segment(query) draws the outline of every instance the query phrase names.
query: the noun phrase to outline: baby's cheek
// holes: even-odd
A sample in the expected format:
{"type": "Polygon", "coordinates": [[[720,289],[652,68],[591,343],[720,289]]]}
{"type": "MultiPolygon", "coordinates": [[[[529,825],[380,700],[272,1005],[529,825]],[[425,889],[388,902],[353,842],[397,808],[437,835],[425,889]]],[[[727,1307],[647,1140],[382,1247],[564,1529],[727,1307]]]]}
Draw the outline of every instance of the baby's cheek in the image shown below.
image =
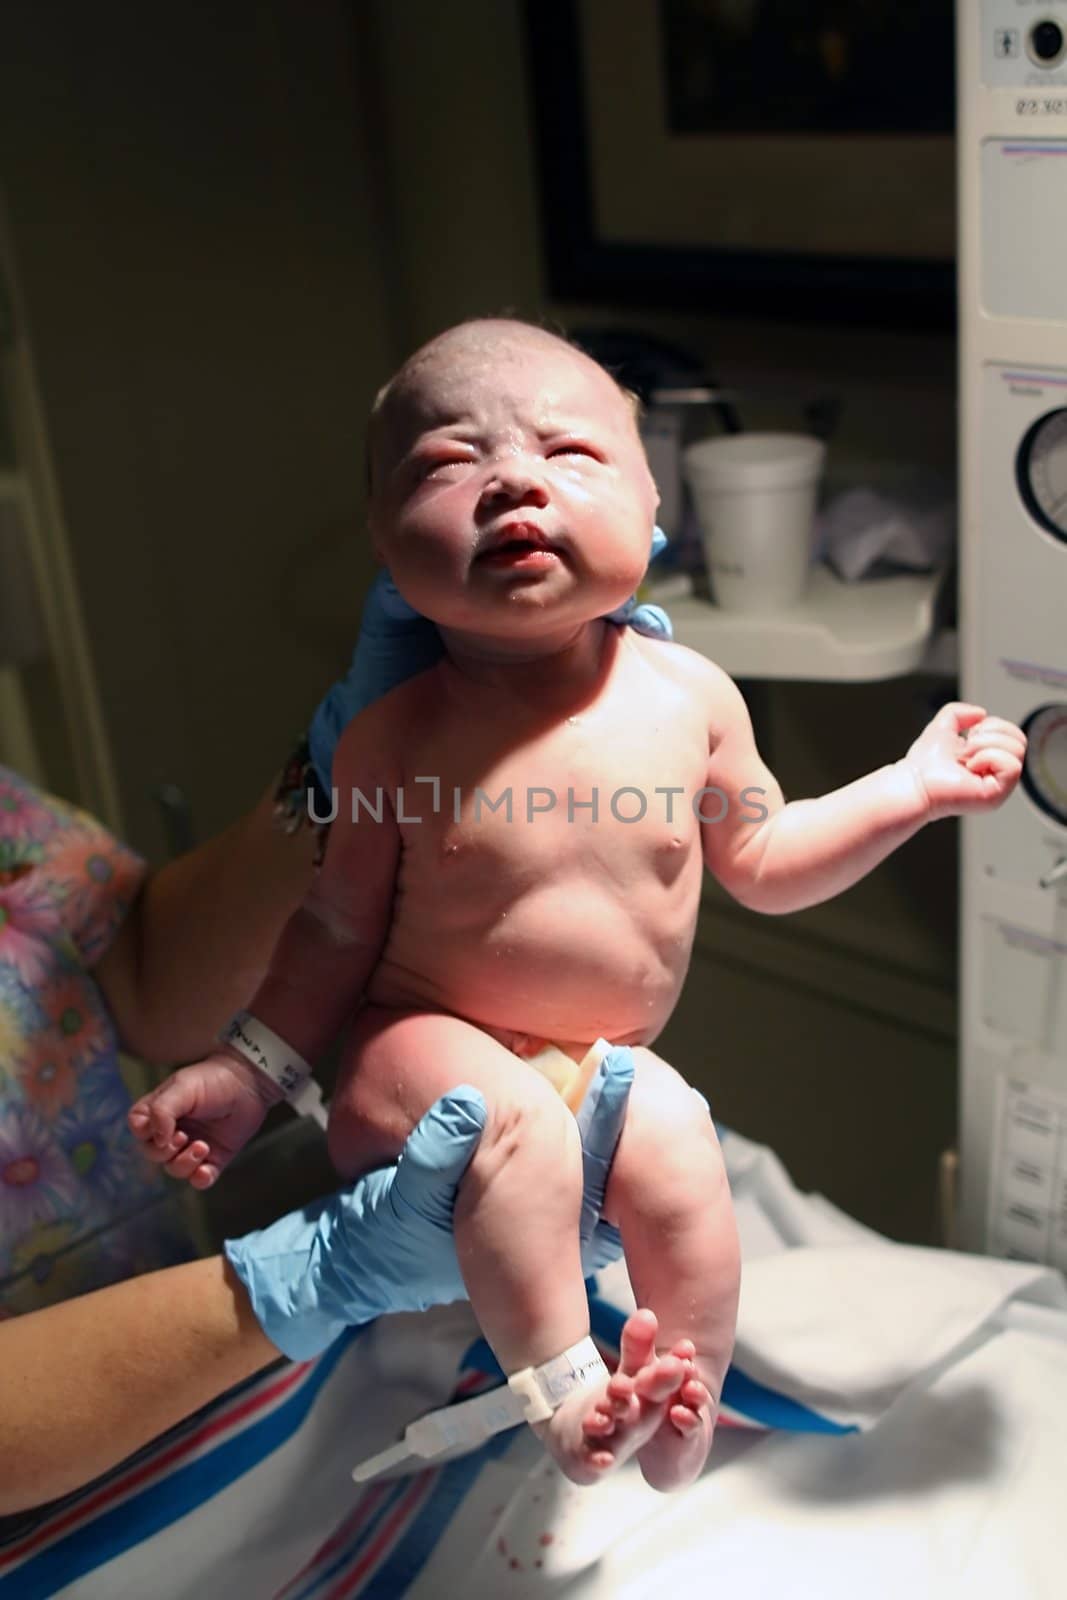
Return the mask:
{"type": "Polygon", "coordinates": [[[596,562],[596,574],[602,589],[605,612],[613,610],[635,594],[644,579],[648,567],[651,524],[648,531],[641,539],[629,537],[624,541],[616,539],[606,541],[596,562]]]}
{"type": "Polygon", "coordinates": [[[404,599],[418,611],[432,617],[435,602],[443,592],[454,588],[456,580],[456,555],[447,542],[433,531],[423,533],[407,533],[383,544],[384,558],[397,588],[404,599]]]}

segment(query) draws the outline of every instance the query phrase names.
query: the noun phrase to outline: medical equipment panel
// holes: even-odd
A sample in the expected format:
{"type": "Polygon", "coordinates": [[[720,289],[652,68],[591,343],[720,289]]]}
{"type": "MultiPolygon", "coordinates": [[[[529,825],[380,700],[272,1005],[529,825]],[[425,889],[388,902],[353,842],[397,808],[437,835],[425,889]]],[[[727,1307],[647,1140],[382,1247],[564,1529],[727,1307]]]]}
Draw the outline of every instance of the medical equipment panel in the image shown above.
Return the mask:
{"type": "Polygon", "coordinates": [[[961,389],[961,696],[1024,726],[1029,745],[1021,789],[1000,812],[963,822],[959,1239],[965,1246],[1067,1266],[1067,0],[958,0],[960,385],[961,389]]]}

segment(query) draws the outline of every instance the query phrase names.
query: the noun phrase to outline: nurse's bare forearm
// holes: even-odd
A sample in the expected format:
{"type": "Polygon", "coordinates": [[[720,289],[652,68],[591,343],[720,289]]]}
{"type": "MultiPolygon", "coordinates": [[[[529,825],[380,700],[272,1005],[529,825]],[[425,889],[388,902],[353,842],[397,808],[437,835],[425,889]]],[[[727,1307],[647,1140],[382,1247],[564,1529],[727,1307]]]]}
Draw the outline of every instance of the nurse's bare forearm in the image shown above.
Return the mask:
{"type": "Polygon", "coordinates": [[[267,794],[256,808],[220,835],[152,874],[115,941],[93,972],[106,995],[126,1049],[148,1061],[169,1065],[202,1057],[211,1049],[218,1030],[248,1000],[267,971],[272,951],[289,916],[301,902],[313,881],[315,842],[308,829],[288,837],[274,825],[272,796],[267,794]]]}
{"type": "Polygon", "coordinates": [[[252,1313],[244,1290],[224,1258],[214,1257],[146,1275],[46,1309],[0,1323],[0,1515],[41,1504],[84,1485],[199,1408],[280,1357],[252,1313]]]}
{"type": "Polygon", "coordinates": [[[920,781],[905,761],[882,768],[820,798],[792,802],[754,829],[738,851],[723,884],[745,906],[765,913],[784,914],[820,903],[851,887],[918,831],[929,818],[929,808],[920,781]]]}

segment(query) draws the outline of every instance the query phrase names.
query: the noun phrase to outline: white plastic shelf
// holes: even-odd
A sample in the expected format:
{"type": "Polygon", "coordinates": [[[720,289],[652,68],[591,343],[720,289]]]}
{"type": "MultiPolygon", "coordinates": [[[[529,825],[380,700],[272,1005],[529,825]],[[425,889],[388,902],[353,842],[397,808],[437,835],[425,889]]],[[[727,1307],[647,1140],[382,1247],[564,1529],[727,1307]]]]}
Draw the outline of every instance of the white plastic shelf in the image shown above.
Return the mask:
{"type": "Polygon", "coordinates": [[[802,602],[785,614],[752,616],[725,612],[693,594],[679,594],[677,582],[651,587],[646,597],[664,605],[672,619],[676,640],[715,661],[733,677],[825,681],[874,681],[926,670],[951,677],[955,669],[951,634],[934,639],[935,606],[943,573],[901,575],[851,583],[840,581],[827,566],[813,568],[810,587],[802,602]]]}

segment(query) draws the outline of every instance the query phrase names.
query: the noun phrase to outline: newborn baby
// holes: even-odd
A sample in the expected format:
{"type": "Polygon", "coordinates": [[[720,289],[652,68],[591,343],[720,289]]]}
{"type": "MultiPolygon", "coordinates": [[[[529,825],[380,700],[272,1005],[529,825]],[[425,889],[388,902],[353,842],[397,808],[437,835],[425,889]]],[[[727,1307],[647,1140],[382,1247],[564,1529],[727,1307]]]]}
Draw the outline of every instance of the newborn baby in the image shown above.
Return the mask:
{"type": "MultiPolygon", "coordinates": [[[[745,705],[732,680],[702,656],[600,620],[633,591],[645,572],[657,500],[630,398],[600,366],[556,336],[524,324],[490,319],[453,328],[411,357],[378,398],[371,423],[371,531],[403,597],[440,628],[445,657],[360,714],[342,735],[333,770],[336,817],[315,889],[285,930],[251,1012],[312,1062],[349,1021],[345,1061],[330,1111],[330,1153],[345,1178],[393,1158],[414,1122],[441,1093],[465,1081],[484,1091],[491,1119],[461,1188],[453,1227],[474,1311],[507,1374],[549,1361],[589,1333],[578,1241],[582,1154],[572,1108],[582,1100],[594,1041],[635,1046],[635,1083],[608,1186],[603,1214],[619,1226],[639,1311],[626,1322],[618,1373],[572,1395],[536,1428],[569,1478],[589,1483],[636,1452],[647,1481],[664,1490],[691,1481],[705,1461],[734,1334],[739,1256],[721,1156],[705,1106],[649,1046],[667,1022],[685,977],[705,865],[744,905],[773,913],[799,909],[846,889],[930,819],[1002,803],[1018,780],[1025,743],[1018,730],[972,706],[946,707],[902,760],[829,795],[788,805],[756,750],[745,705]]],[[[205,1188],[255,1130],[278,1091],[237,1050],[226,1048],[178,1072],[130,1113],[133,1129],[172,1174],[205,1188]]]]}

